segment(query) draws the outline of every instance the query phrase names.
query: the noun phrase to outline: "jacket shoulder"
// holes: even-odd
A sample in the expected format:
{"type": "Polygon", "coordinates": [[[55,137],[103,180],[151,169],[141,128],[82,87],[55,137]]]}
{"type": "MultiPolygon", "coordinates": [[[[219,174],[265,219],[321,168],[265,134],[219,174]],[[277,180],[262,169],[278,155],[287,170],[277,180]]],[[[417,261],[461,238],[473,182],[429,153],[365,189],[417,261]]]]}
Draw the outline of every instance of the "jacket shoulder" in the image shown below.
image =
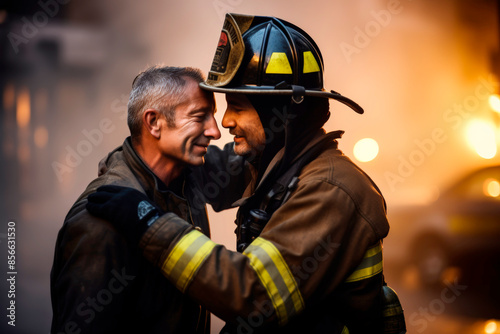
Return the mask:
{"type": "Polygon", "coordinates": [[[366,173],[339,150],[334,148],[329,148],[321,153],[318,157],[307,164],[302,170],[299,177],[303,182],[310,182],[316,180],[321,180],[338,186],[345,189],[351,195],[355,198],[366,196],[367,189],[374,196],[383,198],[382,194],[374,182],[366,173]]]}
{"type": "Polygon", "coordinates": [[[305,166],[302,170],[299,176],[299,183],[322,182],[331,184],[333,188],[338,188],[345,192],[353,202],[360,215],[362,215],[380,237],[385,237],[388,232],[388,226],[386,214],[386,205],[385,200],[381,192],[375,183],[366,173],[339,150],[333,147],[325,150],[315,159],[305,166]]]}

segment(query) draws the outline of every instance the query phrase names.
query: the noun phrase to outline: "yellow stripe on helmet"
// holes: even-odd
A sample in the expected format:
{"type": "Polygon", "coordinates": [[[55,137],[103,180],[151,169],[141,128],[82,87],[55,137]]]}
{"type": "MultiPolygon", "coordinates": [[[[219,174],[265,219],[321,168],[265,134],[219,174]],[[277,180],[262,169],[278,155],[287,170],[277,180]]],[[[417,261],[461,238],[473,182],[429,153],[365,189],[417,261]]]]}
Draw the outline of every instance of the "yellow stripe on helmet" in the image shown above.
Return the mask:
{"type": "Polygon", "coordinates": [[[312,52],[310,51],[305,51],[303,54],[304,62],[303,69],[303,73],[308,73],[319,72],[320,68],[312,52]]]}
{"type": "Polygon", "coordinates": [[[282,52],[273,52],[271,55],[270,59],[265,72],[269,74],[292,74],[292,69],[288,59],[286,53],[282,52]]]}

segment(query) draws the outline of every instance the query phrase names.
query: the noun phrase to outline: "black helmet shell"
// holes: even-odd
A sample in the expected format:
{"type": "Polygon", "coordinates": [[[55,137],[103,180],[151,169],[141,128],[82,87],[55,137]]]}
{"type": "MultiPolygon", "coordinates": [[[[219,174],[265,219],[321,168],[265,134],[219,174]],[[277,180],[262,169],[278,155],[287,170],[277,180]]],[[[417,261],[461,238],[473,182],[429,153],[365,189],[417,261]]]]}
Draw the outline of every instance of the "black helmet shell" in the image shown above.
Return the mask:
{"type": "Polygon", "coordinates": [[[333,91],[328,92],[323,89],[323,59],[319,49],[313,39],[300,28],[288,22],[274,17],[252,16],[227,13],[214,59],[206,81],[199,85],[204,89],[217,92],[230,93],[282,95],[303,95],[330,98],[335,99],[347,105],[359,113],[363,113],[363,109],[353,101],[333,91]]]}

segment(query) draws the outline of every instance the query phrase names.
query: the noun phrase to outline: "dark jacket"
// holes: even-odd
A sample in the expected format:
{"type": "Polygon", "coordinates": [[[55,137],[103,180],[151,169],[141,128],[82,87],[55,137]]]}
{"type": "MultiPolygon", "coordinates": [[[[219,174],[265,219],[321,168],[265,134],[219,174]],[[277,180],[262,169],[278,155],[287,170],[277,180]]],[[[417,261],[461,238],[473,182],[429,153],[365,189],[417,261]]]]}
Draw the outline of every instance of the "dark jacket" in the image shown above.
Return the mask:
{"type": "MultiPolygon", "coordinates": [[[[209,313],[201,306],[179,291],[161,274],[160,270],[147,261],[134,244],[132,248],[110,223],[89,214],[85,207],[88,195],[96,190],[99,186],[112,184],[134,188],[144,193],[162,209],[174,213],[185,220],[190,226],[210,236],[205,204],[209,198],[214,201],[222,195],[221,186],[243,188],[245,178],[239,177],[241,158],[235,157],[232,149],[221,150],[211,147],[211,158],[205,166],[189,168],[167,187],[156,177],[135,152],[127,138],[122,146],[114,150],[101,163],[101,175],[92,181],[70,210],[58,235],[51,277],[51,293],[53,313],[51,333],[210,333],[209,313]],[[229,186],[225,184],[238,175],[238,181],[233,180],[229,186]]],[[[228,203],[218,200],[220,210],[228,203]]],[[[235,197],[241,196],[241,191],[232,190],[235,197]]]]}
{"type": "MultiPolygon", "coordinates": [[[[173,213],[164,214],[146,233],[140,243],[146,258],[162,269],[165,276],[181,290],[229,323],[222,333],[245,333],[261,331],[267,333],[343,333],[348,329],[350,333],[381,333],[382,249],[382,240],[388,233],[385,202],[379,190],[369,177],[338,149],[334,134],[330,135],[331,141],[321,152],[318,157],[305,166],[300,173],[298,185],[286,202],[276,210],[258,238],[242,253],[233,252],[211,241],[173,213]]],[[[305,148],[305,152],[326,136],[321,134],[305,148]]],[[[256,184],[250,184],[245,194],[250,195],[256,189],[256,184]]],[[[270,165],[270,171],[279,160],[279,154],[270,165]]]]}

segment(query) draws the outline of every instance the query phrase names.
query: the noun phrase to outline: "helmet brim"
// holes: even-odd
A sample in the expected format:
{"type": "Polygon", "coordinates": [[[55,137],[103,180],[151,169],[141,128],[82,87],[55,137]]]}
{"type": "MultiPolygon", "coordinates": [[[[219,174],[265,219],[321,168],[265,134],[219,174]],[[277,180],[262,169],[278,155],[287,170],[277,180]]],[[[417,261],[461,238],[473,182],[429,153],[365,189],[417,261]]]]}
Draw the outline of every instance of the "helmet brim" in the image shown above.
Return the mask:
{"type": "MultiPolygon", "coordinates": [[[[251,87],[253,86],[235,87],[217,87],[201,82],[199,85],[202,89],[214,92],[223,93],[229,93],[253,95],[287,95],[292,96],[294,93],[292,89],[277,89],[272,86],[259,86],[251,87]]],[[[359,114],[364,114],[364,109],[352,100],[334,91],[329,92],[321,90],[305,90],[305,96],[326,98],[330,98],[338,101],[349,107],[359,114]]]]}

